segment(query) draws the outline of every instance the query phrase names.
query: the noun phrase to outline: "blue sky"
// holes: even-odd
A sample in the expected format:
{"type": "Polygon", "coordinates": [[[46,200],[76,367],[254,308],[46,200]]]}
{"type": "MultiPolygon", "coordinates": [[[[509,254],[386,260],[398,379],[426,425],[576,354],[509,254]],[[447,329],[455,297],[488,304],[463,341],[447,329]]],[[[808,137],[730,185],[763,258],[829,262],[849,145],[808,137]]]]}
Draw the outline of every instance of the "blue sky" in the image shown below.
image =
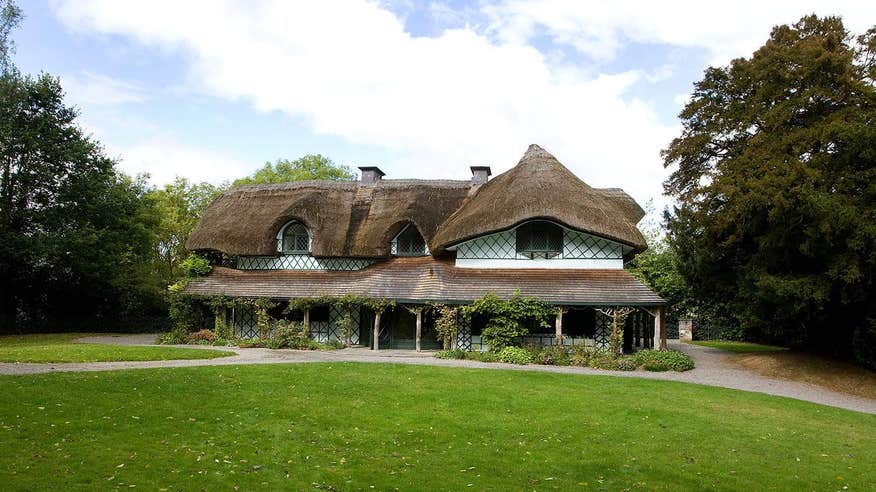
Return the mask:
{"type": "Polygon", "coordinates": [[[468,178],[470,165],[492,165],[495,174],[514,165],[529,143],[540,143],[592,186],[623,186],[642,203],[660,197],[664,171],[658,153],[679,130],[676,115],[704,68],[749,54],[767,39],[771,25],[792,22],[808,12],[843,15],[848,27],[856,33],[876,24],[876,8],[865,2],[740,2],[708,8],[701,2],[597,2],[525,0],[486,2],[198,2],[87,0],[20,1],[26,18],[16,35],[16,63],[23,72],[59,75],[69,100],[81,109],[81,122],[131,174],[148,172],[157,186],[177,176],[217,182],[248,174],[268,160],[319,152],[349,166],[378,165],[391,177],[468,178]]]}

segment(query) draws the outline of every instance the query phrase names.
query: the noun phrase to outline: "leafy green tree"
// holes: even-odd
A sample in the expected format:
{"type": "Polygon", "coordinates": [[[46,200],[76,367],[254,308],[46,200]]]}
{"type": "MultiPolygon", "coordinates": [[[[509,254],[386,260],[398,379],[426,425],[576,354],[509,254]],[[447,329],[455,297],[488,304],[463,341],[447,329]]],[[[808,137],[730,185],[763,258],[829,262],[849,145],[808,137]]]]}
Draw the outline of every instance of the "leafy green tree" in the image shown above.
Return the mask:
{"type": "Polygon", "coordinates": [[[652,289],[663,298],[668,301],[669,307],[667,315],[673,320],[692,314],[691,291],[684,276],[680,272],[680,262],[678,253],[669,241],[664,232],[658,224],[648,223],[641,226],[648,244],[648,249],[635,257],[627,266],[628,271],[639,280],[652,289]]]}
{"type": "MultiPolygon", "coordinates": [[[[668,222],[669,240],[678,257],[681,275],[696,289],[699,304],[707,307],[722,306],[721,314],[741,325],[747,337],[810,347],[850,356],[855,349],[876,344],[873,321],[876,317],[876,132],[876,29],[852,38],[839,18],[808,16],[793,25],[775,26],[767,43],[748,58],[734,59],[728,67],[708,68],[681,114],[683,131],[662,154],[666,166],[675,168],[664,187],[680,204],[668,222]]],[[[876,361],[859,351],[859,358],[876,367],[876,361]]]]}
{"type": "Polygon", "coordinates": [[[323,179],[334,180],[352,180],[356,178],[356,174],[347,166],[335,164],[332,160],[319,154],[309,154],[294,160],[279,159],[274,163],[267,162],[264,167],[258,170],[250,176],[233,181],[233,186],[248,184],[268,184],[294,181],[323,179]]]}
{"type": "Polygon", "coordinates": [[[21,9],[17,6],[13,0],[6,0],[0,4],[0,73],[5,73],[11,70],[14,66],[11,59],[15,47],[13,41],[10,37],[11,32],[19,25],[23,17],[21,9]]]}
{"type": "Polygon", "coordinates": [[[207,206],[226,189],[227,185],[214,185],[205,182],[193,183],[185,178],[177,177],[174,182],[166,185],[162,188],[150,191],[150,198],[154,200],[160,217],[160,222],[155,231],[157,238],[155,246],[158,262],[156,268],[164,283],[170,284],[184,275],[182,263],[190,254],[185,248],[185,243],[207,206]]]}
{"type": "Polygon", "coordinates": [[[160,303],[160,286],[152,272],[154,231],[159,219],[153,201],[146,199],[146,187],[142,179],[134,180],[115,171],[113,161],[105,156],[100,145],[85,135],[75,123],[76,111],[63,103],[63,91],[57,79],[45,74],[38,77],[22,76],[12,69],[0,75],[0,292],[1,330],[12,331],[49,326],[56,330],[68,328],[78,319],[100,320],[148,311],[160,303]]]}

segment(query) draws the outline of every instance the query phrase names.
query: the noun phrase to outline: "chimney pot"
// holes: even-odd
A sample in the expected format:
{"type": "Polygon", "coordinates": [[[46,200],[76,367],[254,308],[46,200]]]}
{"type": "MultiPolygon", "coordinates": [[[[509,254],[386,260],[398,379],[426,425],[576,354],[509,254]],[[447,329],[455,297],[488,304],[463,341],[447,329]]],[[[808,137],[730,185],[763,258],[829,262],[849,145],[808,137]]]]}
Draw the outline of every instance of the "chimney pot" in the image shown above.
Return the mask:
{"type": "Polygon", "coordinates": [[[471,183],[473,186],[483,184],[487,182],[491,174],[491,170],[489,166],[471,166],[472,178],[471,183]]]}
{"type": "Polygon", "coordinates": [[[381,171],[378,167],[374,166],[364,166],[358,168],[361,172],[360,182],[364,184],[373,184],[381,180],[385,173],[381,171]]]}

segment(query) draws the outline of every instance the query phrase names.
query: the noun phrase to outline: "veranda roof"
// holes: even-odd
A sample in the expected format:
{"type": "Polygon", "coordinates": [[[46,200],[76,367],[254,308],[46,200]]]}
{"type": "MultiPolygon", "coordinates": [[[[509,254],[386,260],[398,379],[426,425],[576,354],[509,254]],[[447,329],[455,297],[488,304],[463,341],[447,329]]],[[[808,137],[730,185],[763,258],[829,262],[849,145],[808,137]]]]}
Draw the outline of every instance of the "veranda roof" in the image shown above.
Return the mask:
{"type": "Polygon", "coordinates": [[[437,260],[431,257],[389,259],[358,271],[323,271],[281,270],[247,271],[217,267],[207,276],[192,280],[185,289],[189,294],[204,295],[222,294],[234,297],[266,297],[280,299],[354,294],[376,298],[388,298],[402,302],[423,303],[433,301],[449,303],[468,303],[492,292],[502,298],[508,298],[518,290],[525,296],[533,296],[557,305],[627,305],[650,306],[662,305],[666,302],[623,269],[580,270],[550,269],[477,269],[456,267],[452,260],[437,260]]]}

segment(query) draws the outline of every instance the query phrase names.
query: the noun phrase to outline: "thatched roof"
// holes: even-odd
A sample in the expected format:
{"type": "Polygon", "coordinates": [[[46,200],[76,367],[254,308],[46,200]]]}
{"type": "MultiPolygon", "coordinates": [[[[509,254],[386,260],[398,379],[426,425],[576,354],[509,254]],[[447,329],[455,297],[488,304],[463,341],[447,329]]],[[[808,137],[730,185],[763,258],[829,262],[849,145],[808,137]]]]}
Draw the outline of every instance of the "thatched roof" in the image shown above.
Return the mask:
{"type": "Polygon", "coordinates": [[[644,212],[633,199],[620,189],[595,189],[583,182],[549,153],[537,145],[531,145],[516,166],[489,181],[463,203],[459,210],[445,221],[434,239],[436,252],[471,238],[488,233],[507,229],[532,218],[545,218],[564,224],[572,228],[621,242],[637,250],[644,250],[647,243],[635,224],[644,216],[644,212]]]}
{"type": "Polygon", "coordinates": [[[208,276],[191,280],[186,287],[186,293],[198,295],[221,295],[256,298],[263,297],[280,299],[327,296],[338,297],[348,294],[356,294],[376,298],[394,299],[401,302],[426,303],[432,301],[451,303],[468,303],[492,292],[502,298],[508,298],[518,291],[527,296],[536,296],[548,302],[561,305],[626,305],[649,306],[664,305],[665,301],[623,269],[479,269],[455,267],[452,259],[437,260],[430,257],[414,258],[394,258],[354,272],[285,270],[247,271],[216,267],[208,276]]]}
{"type": "Polygon", "coordinates": [[[638,250],[645,249],[645,241],[635,225],[645,214],[634,200],[620,189],[595,189],[585,184],[542,148],[532,145],[517,166],[483,184],[473,184],[469,181],[381,179],[374,183],[323,181],[304,181],[271,185],[248,185],[233,188],[218,198],[209,206],[187,243],[189,250],[215,250],[231,255],[276,255],[276,235],[281,226],[291,220],[299,220],[309,227],[313,238],[312,251],[314,256],[333,256],[381,258],[390,256],[390,240],[409,222],[415,224],[435,255],[468,238],[508,228],[530,218],[549,218],[573,228],[622,242],[638,250]]]}
{"type": "Polygon", "coordinates": [[[471,189],[469,181],[431,180],[381,180],[374,184],[362,185],[356,182],[341,182],[320,180],[267,185],[249,185],[233,188],[215,200],[208,208],[187,243],[189,250],[216,250],[231,255],[270,255],[276,253],[276,235],[281,226],[292,220],[299,220],[309,228],[313,239],[312,252],[315,256],[386,257],[390,254],[390,241],[406,223],[414,223],[429,243],[443,220],[457,209],[471,189]]]}

